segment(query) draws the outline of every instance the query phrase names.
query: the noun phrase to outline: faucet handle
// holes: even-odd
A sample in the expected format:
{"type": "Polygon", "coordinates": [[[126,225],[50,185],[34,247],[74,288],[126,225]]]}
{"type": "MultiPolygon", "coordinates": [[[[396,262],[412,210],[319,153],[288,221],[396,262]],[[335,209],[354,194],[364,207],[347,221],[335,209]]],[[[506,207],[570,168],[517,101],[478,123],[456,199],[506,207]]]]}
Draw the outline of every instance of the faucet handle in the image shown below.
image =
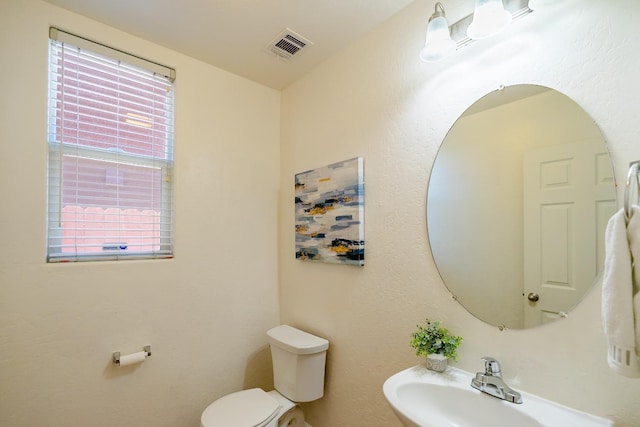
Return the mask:
{"type": "Polygon", "coordinates": [[[485,356],[480,359],[484,360],[485,364],[485,375],[491,375],[500,377],[501,375],[501,370],[500,363],[495,358],[487,356],[485,356]]]}

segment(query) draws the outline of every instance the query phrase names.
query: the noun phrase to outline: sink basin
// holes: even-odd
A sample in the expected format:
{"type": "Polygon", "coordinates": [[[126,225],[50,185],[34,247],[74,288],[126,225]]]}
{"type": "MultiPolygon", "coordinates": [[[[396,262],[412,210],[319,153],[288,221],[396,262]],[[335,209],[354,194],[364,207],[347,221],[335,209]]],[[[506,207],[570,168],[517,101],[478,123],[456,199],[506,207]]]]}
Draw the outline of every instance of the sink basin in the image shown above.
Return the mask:
{"type": "Polygon", "coordinates": [[[585,413],[547,400],[520,390],[523,400],[523,404],[515,404],[490,396],[471,387],[472,374],[450,366],[443,374],[431,371],[419,365],[400,372],[390,377],[383,385],[383,392],[390,405],[403,424],[408,427],[565,427],[569,426],[592,427],[613,427],[612,421],[585,413]]]}

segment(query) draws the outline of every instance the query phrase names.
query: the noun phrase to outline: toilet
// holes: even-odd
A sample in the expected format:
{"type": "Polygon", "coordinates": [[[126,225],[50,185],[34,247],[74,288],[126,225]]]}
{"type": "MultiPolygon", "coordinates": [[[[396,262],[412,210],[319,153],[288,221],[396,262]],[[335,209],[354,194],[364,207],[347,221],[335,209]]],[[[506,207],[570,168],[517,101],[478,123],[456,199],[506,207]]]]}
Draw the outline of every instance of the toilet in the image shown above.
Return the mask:
{"type": "Polygon", "coordinates": [[[255,388],[232,393],[222,397],[210,404],[201,414],[201,427],[305,427],[304,414],[296,403],[313,401],[321,398],[324,393],[324,381],[326,354],[329,343],[324,339],[287,325],[280,325],[267,331],[268,340],[271,350],[275,390],[267,392],[259,388],[255,388]]]}

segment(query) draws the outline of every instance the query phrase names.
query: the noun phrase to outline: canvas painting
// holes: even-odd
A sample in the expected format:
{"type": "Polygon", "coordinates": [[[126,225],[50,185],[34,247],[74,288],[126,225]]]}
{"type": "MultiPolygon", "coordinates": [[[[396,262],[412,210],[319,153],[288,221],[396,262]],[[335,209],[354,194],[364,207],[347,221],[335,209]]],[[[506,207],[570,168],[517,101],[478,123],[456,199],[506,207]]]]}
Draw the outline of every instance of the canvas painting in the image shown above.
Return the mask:
{"type": "Polygon", "coordinates": [[[296,258],[303,260],[364,266],[364,201],[363,159],[359,157],[301,173],[295,174],[295,230],[296,258]]]}

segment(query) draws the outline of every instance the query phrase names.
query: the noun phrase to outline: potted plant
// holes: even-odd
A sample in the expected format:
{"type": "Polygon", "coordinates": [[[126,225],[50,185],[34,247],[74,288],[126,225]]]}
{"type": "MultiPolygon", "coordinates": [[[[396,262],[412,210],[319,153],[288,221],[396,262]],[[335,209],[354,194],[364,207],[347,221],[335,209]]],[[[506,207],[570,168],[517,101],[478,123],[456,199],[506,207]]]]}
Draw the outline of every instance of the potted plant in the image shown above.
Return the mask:
{"type": "Polygon", "coordinates": [[[451,335],[447,329],[441,326],[441,321],[431,321],[426,318],[425,326],[417,325],[417,329],[411,336],[410,346],[416,350],[416,356],[427,356],[427,368],[441,372],[445,370],[449,359],[458,360],[457,349],[462,341],[462,337],[451,335]]]}

